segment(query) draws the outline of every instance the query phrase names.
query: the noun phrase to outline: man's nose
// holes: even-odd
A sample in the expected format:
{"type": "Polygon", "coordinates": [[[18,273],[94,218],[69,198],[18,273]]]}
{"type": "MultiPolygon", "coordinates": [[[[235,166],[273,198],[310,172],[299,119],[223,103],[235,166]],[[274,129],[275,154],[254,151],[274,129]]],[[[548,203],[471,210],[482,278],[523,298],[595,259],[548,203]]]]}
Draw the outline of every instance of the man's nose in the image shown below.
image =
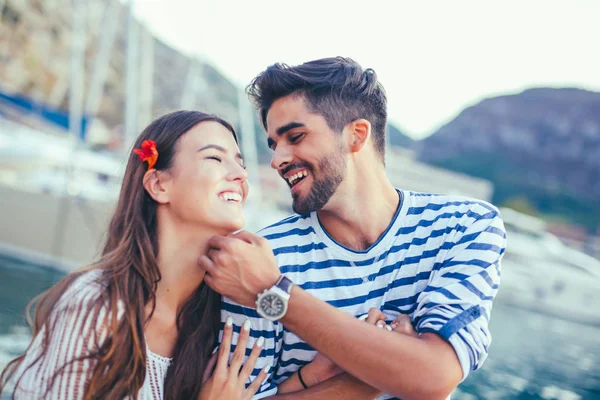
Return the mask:
{"type": "Polygon", "coordinates": [[[281,168],[290,163],[293,158],[291,152],[287,146],[278,146],[274,151],[272,156],[271,163],[271,167],[276,170],[281,168]]]}

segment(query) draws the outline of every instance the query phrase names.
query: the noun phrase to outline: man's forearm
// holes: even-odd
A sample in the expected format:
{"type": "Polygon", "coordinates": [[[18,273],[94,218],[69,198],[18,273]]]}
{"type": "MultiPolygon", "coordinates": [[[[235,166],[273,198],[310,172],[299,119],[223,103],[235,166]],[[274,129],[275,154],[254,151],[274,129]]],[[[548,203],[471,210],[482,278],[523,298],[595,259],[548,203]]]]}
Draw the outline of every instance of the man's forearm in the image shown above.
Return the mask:
{"type": "Polygon", "coordinates": [[[359,400],[370,399],[374,399],[383,393],[382,392],[360,381],[346,372],[307,389],[291,393],[281,394],[269,398],[266,400],[300,400],[304,399],[319,400],[350,400],[354,399],[359,400]]]}
{"type": "Polygon", "coordinates": [[[424,399],[432,400],[446,398],[461,380],[462,372],[457,356],[451,346],[435,334],[424,334],[417,338],[403,335],[395,335],[357,320],[351,316],[315,298],[298,287],[294,287],[286,315],[281,321],[287,328],[299,336],[314,348],[325,355],[333,362],[358,379],[382,391],[404,399],[424,399]]]}

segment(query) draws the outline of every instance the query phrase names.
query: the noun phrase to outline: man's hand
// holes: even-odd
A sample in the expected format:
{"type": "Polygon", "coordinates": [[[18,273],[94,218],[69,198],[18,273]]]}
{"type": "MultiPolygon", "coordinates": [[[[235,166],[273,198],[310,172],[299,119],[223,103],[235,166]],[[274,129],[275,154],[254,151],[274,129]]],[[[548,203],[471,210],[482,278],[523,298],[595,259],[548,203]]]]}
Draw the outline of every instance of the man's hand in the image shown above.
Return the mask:
{"type": "Polygon", "coordinates": [[[316,357],[311,362],[304,366],[302,372],[304,381],[307,386],[310,387],[314,386],[344,372],[344,371],[326,357],[321,353],[317,353],[316,357]]]}
{"type": "Polygon", "coordinates": [[[206,272],[205,281],[212,289],[221,294],[244,306],[255,308],[258,294],[274,285],[281,275],[269,243],[266,239],[246,231],[242,231],[223,237],[215,236],[209,240],[209,251],[207,256],[202,256],[199,260],[199,264],[206,272]]]}

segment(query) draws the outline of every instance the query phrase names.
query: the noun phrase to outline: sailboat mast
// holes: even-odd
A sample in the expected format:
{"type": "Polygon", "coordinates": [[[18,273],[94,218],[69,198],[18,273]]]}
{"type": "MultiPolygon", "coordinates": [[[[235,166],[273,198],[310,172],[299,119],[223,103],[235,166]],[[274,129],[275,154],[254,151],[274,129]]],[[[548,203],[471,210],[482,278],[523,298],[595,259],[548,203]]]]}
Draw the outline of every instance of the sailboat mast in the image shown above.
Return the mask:
{"type": "Polygon", "coordinates": [[[104,15],[97,34],[99,43],[98,55],[96,57],[90,81],[90,84],[85,107],[85,114],[92,118],[96,117],[97,112],[104,93],[104,88],[110,64],[110,58],[117,32],[119,19],[120,5],[119,1],[108,1],[104,10],[104,15]]]}
{"type": "Polygon", "coordinates": [[[126,75],[125,79],[126,83],[124,127],[124,149],[126,153],[132,146],[136,136],[138,127],[137,125],[138,101],[138,78],[137,74],[138,60],[138,27],[133,14],[134,4],[134,0],[129,0],[128,4],[127,25],[126,75]]]}
{"type": "Polygon", "coordinates": [[[78,142],[82,140],[83,94],[85,40],[85,24],[86,19],[85,14],[86,7],[85,0],[73,0],[72,5],[72,24],[71,47],[70,72],[71,80],[69,91],[69,129],[72,139],[78,142]]]}
{"type": "MultiPolygon", "coordinates": [[[[241,145],[245,163],[247,167],[249,181],[252,188],[251,195],[258,205],[262,200],[258,152],[256,144],[256,134],[254,120],[254,112],[245,92],[242,88],[238,88],[238,108],[240,123],[241,145]]],[[[250,202],[253,199],[249,198],[250,202]]]]}

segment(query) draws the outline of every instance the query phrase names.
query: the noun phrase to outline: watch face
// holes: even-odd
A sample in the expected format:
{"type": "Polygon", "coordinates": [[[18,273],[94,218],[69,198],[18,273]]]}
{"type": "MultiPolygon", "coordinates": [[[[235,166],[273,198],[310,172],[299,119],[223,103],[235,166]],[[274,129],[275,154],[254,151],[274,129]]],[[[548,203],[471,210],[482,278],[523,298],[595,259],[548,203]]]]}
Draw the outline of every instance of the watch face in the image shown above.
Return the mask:
{"type": "Polygon", "coordinates": [[[268,293],[260,301],[260,307],[267,316],[273,317],[277,317],[281,315],[284,311],[284,302],[278,295],[268,293]]]}

